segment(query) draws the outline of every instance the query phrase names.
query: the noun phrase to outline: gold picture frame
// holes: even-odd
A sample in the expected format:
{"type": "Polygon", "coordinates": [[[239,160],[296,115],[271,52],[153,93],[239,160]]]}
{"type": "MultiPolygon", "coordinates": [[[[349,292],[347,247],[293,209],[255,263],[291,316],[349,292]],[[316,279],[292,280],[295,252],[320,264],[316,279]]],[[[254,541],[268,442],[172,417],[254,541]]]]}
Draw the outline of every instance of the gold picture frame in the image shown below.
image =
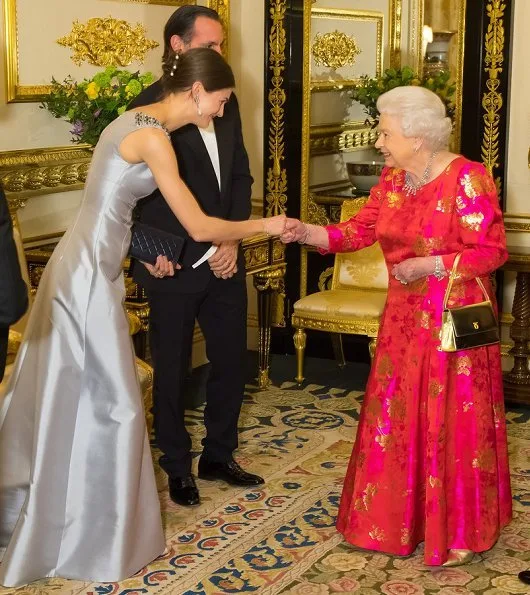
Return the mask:
{"type": "MultiPolygon", "coordinates": [[[[324,8],[311,8],[311,22],[321,19],[330,20],[333,22],[342,21],[349,24],[362,24],[375,25],[376,32],[375,39],[374,71],[372,76],[381,76],[383,68],[383,37],[384,13],[376,11],[324,8]]],[[[348,89],[358,84],[360,77],[342,79],[322,80],[314,78],[313,73],[311,73],[310,88],[313,91],[324,91],[338,89],[348,89]]],[[[341,35],[346,35],[342,31],[341,35]]]]}
{"type": "MultiPolygon", "coordinates": [[[[17,0],[0,0],[2,4],[2,12],[4,31],[5,64],[6,86],[6,103],[38,102],[51,91],[50,85],[21,85],[19,74],[19,54],[17,24],[17,0]]],[[[207,0],[206,5],[218,12],[225,29],[225,57],[229,56],[230,6],[230,0],[207,0]]],[[[170,0],[118,0],[122,2],[131,2],[156,5],[161,5],[178,7],[183,4],[196,4],[196,1],[170,0]]]]}

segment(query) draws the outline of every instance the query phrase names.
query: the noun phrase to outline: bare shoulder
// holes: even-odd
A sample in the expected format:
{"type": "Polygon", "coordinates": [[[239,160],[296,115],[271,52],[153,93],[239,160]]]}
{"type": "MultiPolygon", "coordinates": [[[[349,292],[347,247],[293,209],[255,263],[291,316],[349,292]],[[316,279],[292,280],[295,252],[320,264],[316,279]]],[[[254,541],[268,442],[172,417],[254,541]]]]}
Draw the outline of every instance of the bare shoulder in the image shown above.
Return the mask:
{"type": "Polygon", "coordinates": [[[123,159],[131,163],[138,163],[145,160],[149,155],[164,154],[171,148],[171,143],[165,131],[157,127],[142,126],[132,130],[122,140],[119,147],[119,151],[123,159]]]}

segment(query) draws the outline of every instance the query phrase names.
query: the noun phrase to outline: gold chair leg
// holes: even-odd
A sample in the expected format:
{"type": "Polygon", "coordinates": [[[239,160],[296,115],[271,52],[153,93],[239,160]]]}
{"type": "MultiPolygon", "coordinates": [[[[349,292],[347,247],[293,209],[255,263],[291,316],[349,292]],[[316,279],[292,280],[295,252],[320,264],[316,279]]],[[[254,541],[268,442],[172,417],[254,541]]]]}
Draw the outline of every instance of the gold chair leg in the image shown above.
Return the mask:
{"type": "Polygon", "coordinates": [[[369,351],[370,359],[373,360],[375,354],[377,343],[377,337],[374,337],[370,339],[369,346],[368,345],[369,351]]]}
{"type": "Polygon", "coordinates": [[[295,379],[298,384],[302,383],[304,379],[303,372],[304,357],[306,342],[306,334],[303,328],[297,328],[293,338],[294,344],[296,350],[297,366],[297,374],[295,379]]]}
{"type": "Polygon", "coordinates": [[[345,363],[346,364],[343,350],[342,337],[341,333],[330,333],[331,335],[332,346],[335,358],[337,362],[339,367],[341,368],[345,367],[345,363]]]}

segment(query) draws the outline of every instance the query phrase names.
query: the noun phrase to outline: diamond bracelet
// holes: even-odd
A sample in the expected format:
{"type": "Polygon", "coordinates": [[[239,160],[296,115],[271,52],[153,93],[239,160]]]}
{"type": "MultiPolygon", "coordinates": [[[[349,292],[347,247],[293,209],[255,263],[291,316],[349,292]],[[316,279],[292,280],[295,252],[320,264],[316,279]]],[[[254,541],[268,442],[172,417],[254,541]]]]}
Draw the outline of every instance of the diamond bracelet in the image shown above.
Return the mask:
{"type": "Polygon", "coordinates": [[[440,280],[444,278],[445,274],[444,270],[442,268],[443,263],[442,258],[440,255],[436,255],[434,260],[435,264],[433,274],[436,278],[438,280],[440,280]]]}

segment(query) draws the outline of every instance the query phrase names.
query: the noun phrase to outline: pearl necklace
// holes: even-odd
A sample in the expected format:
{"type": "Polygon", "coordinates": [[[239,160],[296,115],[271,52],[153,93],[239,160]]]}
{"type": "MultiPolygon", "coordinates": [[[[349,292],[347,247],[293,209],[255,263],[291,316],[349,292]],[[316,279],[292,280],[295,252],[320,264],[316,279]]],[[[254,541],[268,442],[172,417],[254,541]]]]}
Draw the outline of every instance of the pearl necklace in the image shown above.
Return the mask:
{"type": "Polygon", "coordinates": [[[438,153],[439,152],[434,151],[430,156],[423,174],[417,183],[414,182],[410,173],[407,171],[405,175],[405,181],[404,190],[407,195],[416,195],[418,189],[419,189],[427,183],[431,174],[431,168],[434,160],[438,153]]]}

